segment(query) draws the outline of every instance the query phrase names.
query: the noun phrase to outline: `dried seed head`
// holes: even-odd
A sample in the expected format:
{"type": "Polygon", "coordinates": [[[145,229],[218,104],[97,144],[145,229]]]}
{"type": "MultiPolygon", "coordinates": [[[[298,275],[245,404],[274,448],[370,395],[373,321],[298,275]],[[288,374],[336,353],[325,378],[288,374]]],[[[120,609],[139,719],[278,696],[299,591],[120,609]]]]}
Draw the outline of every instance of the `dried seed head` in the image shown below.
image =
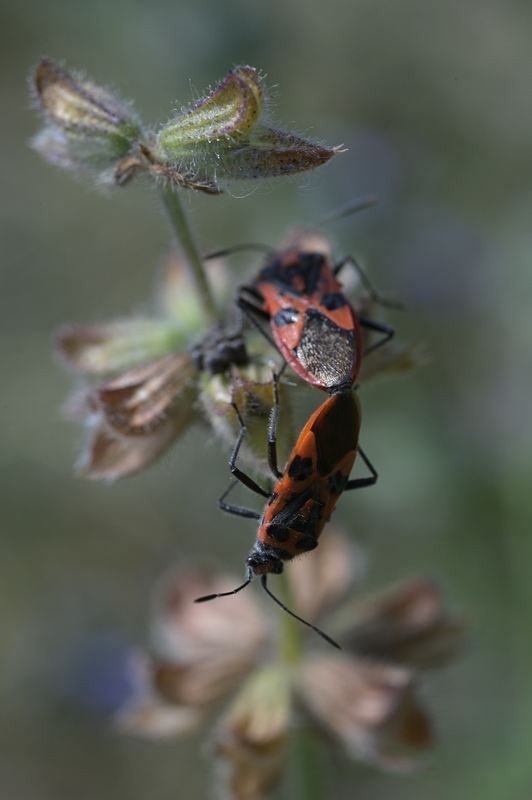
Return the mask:
{"type": "Polygon", "coordinates": [[[463,643],[464,635],[464,620],[447,612],[440,589],[430,580],[419,578],[396,587],[372,598],[359,606],[355,605],[351,614],[351,628],[344,638],[346,645],[358,655],[389,662],[424,668],[438,666],[454,657],[463,643]]]}
{"type": "Polygon", "coordinates": [[[98,387],[90,393],[91,405],[97,412],[101,413],[110,429],[126,436],[143,436],[154,432],[171,416],[187,421],[192,412],[196,393],[195,381],[196,371],[188,353],[175,353],[160,359],[129,370],[118,377],[98,387]]]}
{"type": "Polygon", "coordinates": [[[251,593],[242,599],[229,616],[223,604],[194,604],[191,599],[202,594],[226,590],[234,585],[236,577],[213,577],[203,570],[189,566],[180,566],[167,573],[158,583],[154,594],[151,633],[151,653],[135,659],[134,692],[118,716],[117,723],[122,731],[145,736],[171,736],[186,732],[204,718],[214,703],[236,687],[255,662],[264,643],[267,632],[263,616],[251,593]]]}
{"type": "MultiPolygon", "coordinates": [[[[62,327],[56,338],[57,350],[66,363],[78,371],[90,375],[116,375],[94,388],[76,392],[75,399],[68,404],[68,415],[87,421],[88,438],[77,467],[81,474],[90,478],[111,480],[131,474],[149,465],[161,455],[196,419],[197,371],[190,354],[177,351],[203,323],[199,304],[191,302],[190,286],[185,277],[181,260],[173,255],[167,263],[159,300],[164,315],[159,318],[129,319],[97,324],[62,327]]],[[[223,281],[223,271],[218,263],[217,277],[223,281]]]]}
{"type": "Polygon", "coordinates": [[[137,698],[122,709],[115,717],[115,727],[122,733],[145,738],[158,740],[170,738],[188,733],[196,728],[201,722],[203,718],[198,710],[190,707],[173,705],[162,702],[156,698],[148,696],[141,698],[137,698]]]}
{"type": "Polygon", "coordinates": [[[300,685],[304,702],[316,720],[320,722],[328,732],[339,739],[350,755],[374,761],[381,766],[400,768],[411,766],[412,751],[425,748],[433,742],[428,720],[415,698],[411,674],[405,669],[355,661],[344,657],[331,657],[315,658],[303,665],[300,685]]]}
{"type": "Polygon", "coordinates": [[[156,587],[153,603],[151,636],[154,651],[159,659],[168,663],[189,663],[222,659],[232,656],[246,663],[253,658],[264,643],[266,632],[265,620],[252,592],[242,594],[238,603],[234,605],[229,615],[225,603],[213,603],[199,604],[192,602],[196,596],[225,591],[232,588],[237,581],[234,576],[213,577],[204,571],[187,567],[178,567],[165,574],[156,587]]]}
{"type": "Polygon", "coordinates": [[[87,440],[76,465],[76,470],[81,477],[97,480],[112,481],[135,474],[154,463],[174,442],[193,419],[170,415],[154,432],[143,436],[122,436],[108,428],[104,421],[96,415],[89,420],[89,428],[87,440]]]}
{"type": "Polygon", "coordinates": [[[130,659],[130,677],[134,684],[134,692],[115,716],[114,721],[116,727],[121,733],[153,739],[162,739],[187,733],[196,727],[202,720],[204,712],[202,708],[189,705],[182,705],[168,703],[154,691],[153,682],[153,672],[150,658],[144,654],[134,653],[130,659]]]}
{"type": "Polygon", "coordinates": [[[119,160],[124,158],[139,141],[142,135],[141,124],[129,106],[117,98],[109,91],[71,73],[49,59],[42,59],[32,73],[31,84],[36,104],[43,113],[47,123],[46,128],[33,140],[34,148],[50,162],[68,169],[104,171],[115,166],[119,160]]]}
{"type": "Polygon", "coordinates": [[[78,472],[87,478],[112,480],[130,475],[153,463],[194,420],[196,394],[195,369],[188,354],[177,353],[133,369],[87,393],[89,436],[78,465],[78,472]]]}
{"type": "Polygon", "coordinates": [[[153,689],[167,702],[203,708],[224,695],[233,688],[253,664],[265,640],[265,621],[251,593],[234,607],[229,617],[223,604],[194,604],[192,598],[205,594],[225,591],[235,585],[236,577],[213,577],[203,571],[189,568],[176,568],[163,577],[156,589],[153,602],[151,677],[153,689]]]}
{"type": "Polygon", "coordinates": [[[134,318],[105,323],[85,325],[66,325],[59,329],[55,338],[56,349],[67,365],[82,373],[93,375],[100,375],[118,371],[159,358],[184,345],[186,335],[173,321],[165,319],[144,319],[134,318]]]}

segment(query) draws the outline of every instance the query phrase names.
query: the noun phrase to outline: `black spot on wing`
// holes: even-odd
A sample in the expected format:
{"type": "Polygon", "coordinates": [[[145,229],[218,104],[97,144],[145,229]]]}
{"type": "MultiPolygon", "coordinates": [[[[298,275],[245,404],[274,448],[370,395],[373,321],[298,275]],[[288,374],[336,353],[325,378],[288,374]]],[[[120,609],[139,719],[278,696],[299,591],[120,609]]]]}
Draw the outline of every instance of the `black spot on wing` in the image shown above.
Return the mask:
{"type": "Polygon", "coordinates": [[[297,266],[294,270],[304,283],[304,293],[311,296],[316,291],[325,261],[324,255],[320,253],[304,252],[300,254],[297,266]]]}
{"type": "Polygon", "coordinates": [[[281,543],[287,542],[290,537],[290,530],[285,526],[274,523],[268,525],[267,531],[268,535],[277,541],[281,543]]]}
{"type": "Polygon", "coordinates": [[[341,292],[325,293],[321,299],[321,303],[326,309],[331,311],[336,310],[343,307],[347,305],[347,301],[344,295],[341,292]]]}
{"type": "Polygon", "coordinates": [[[282,281],[283,271],[283,264],[281,258],[275,258],[269,262],[260,270],[258,277],[258,282],[271,283],[275,284],[282,281]]]}
{"type": "Polygon", "coordinates": [[[318,545],[317,539],[310,535],[308,536],[304,536],[298,541],[296,545],[297,549],[303,552],[307,552],[315,549],[318,545]]]}
{"type": "Polygon", "coordinates": [[[328,488],[332,495],[340,495],[343,491],[348,480],[348,476],[346,476],[339,470],[338,470],[328,477],[328,488]]]}
{"type": "Polygon", "coordinates": [[[259,274],[258,281],[267,282],[274,285],[279,289],[283,289],[296,296],[311,296],[317,289],[325,263],[325,257],[320,253],[290,251],[274,259],[266,264],[259,274]],[[302,283],[302,289],[296,288],[296,282],[302,283]]]}
{"type": "Polygon", "coordinates": [[[312,459],[309,456],[304,458],[297,454],[293,459],[288,468],[288,474],[291,479],[295,481],[300,481],[305,480],[311,476],[313,471],[312,459]]]}

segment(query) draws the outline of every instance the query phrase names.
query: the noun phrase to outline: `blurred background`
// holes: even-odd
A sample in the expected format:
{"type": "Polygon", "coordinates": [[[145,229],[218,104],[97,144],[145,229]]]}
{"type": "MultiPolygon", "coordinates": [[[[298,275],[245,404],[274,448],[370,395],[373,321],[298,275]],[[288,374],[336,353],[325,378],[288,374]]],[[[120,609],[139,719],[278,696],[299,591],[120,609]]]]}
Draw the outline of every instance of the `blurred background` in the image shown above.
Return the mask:
{"type": "Polygon", "coordinates": [[[174,798],[206,796],[205,770],[198,751],[203,736],[160,744],[121,738],[111,731],[106,716],[125,691],[120,663],[126,648],[146,641],[150,592],[157,576],[179,557],[208,553],[219,568],[238,572],[253,535],[253,525],[222,517],[214,502],[226,479],[226,452],[204,432],[192,429],[164,460],[141,475],[109,486],[75,478],[72,468],[83,434],[59,412],[71,383],[52,355],[51,334],[63,322],[103,320],[151,307],[155,270],[168,249],[168,230],[154,193],[140,182],[105,196],[44,163],[26,144],[39,125],[26,96],[26,75],[41,54],[62,60],[133,99],[145,121],[156,123],[240,62],[261,67],[277,90],[276,119],[333,144],[344,143],[350,150],[310,176],[242,188],[221,197],[186,196],[187,208],[204,251],[244,241],[278,242],[292,224],[308,223],[358,194],[377,193],[377,208],[329,227],[337,254],[357,253],[382,292],[402,299],[409,313],[394,317],[400,340],[423,343],[431,354],[431,365],[401,378],[381,379],[363,390],[364,445],[381,473],[375,490],[342,500],[336,516],[366,548],[370,564],[363,588],[374,588],[420,572],[434,576],[470,624],[469,644],[460,660],[425,683],[425,700],[437,720],[438,745],[419,772],[397,778],[343,760],[336,770],[330,797],[387,800],[417,797],[523,800],[532,797],[532,580],[532,427],[530,423],[532,320],[532,106],[530,102],[532,5],[522,1],[353,0],[258,2],[208,0],[16,3],[0,0],[0,81],[2,126],[0,222],[1,504],[2,524],[0,578],[2,588],[0,758],[2,797],[26,800],[174,798]]]}

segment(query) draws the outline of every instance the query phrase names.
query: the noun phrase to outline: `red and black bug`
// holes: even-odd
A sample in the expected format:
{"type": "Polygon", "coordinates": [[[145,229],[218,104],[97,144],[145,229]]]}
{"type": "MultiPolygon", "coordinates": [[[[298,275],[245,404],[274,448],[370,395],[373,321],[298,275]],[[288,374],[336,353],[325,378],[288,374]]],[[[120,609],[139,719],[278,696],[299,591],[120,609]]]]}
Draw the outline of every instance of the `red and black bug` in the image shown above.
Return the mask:
{"type": "Polygon", "coordinates": [[[357,314],[345,295],[337,276],[346,264],[350,264],[356,269],[372,300],[388,305],[395,305],[380,298],[353,257],[347,257],[334,266],[323,253],[302,251],[295,248],[273,255],[260,271],[252,284],[240,287],[237,300],[238,305],[264,333],[257,319],[269,320],[274,344],[294,371],[305,381],[328,392],[337,392],[352,386],[360,368],[362,356],[380,347],[393,337],[395,331],[389,326],[357,314]],[[362,328],[382,333],[381,339],[364,349],[364,337],[362,328]]]}
{"type": "MultiPolygon", "coordinates": [[[[238,288],[237,304],[260,331],[281,353],[285,360],[305,382],[332,393],[352,387],[360,368],[362,357],[382,346],[394,336],[394,328],[355,312],[345,295],[337,276],[345,265],[352,264],[371,301],[397,310],[400,306],[381,297],[374,288],[356,260],[349,255],[334,266],[325,254],[295,247],[279,252],[268,246],[257,244],[244,244],[210,254],[205,258],[214,258],[240,251],[257,250],[268,253],[268,260],[252,283],[238,288]],[[365,347],[362,328],[382,334],[381,339],[365,347]],[[261,325],[260,320],[270,322],[271,334],[261,325]]],[[[316,227],[372,206],[377,200],[371,196],[358,199],[323,219],[316,227]]]]}
{"type": "Polygon", "coordinates": [[[267,586],[267,574],[281,574],[285,562],[317,547],[319,538],[343,491],[373,485],[377,479],[377,473],[358,444],[361,417],[359,401],[350,389],[333,394],[313,413],[303,428],[289,457],[284,472],[279,471],[277,465],[276,433],[279,410],[276,376],[274,385],[275,400],[268,432],[268,447],[270,468],[277,481],[272,492],[267,492],[236,465],[238,454],[246,432],[245,424],[236,405],[235,409],[240,421],[241,429],[229,463],[231,471],[235,478],[256,493],[266,498],[267,502],[262,514],[250,509],[228,504],[225,499],[237,482],[232,483],[219,500],[220,509],[238,516],[257,519],[259,524],[255,543],[246,561],[247,573],[245,582],[233,591],[199,598],[200,602],[237,593],[247,586],[256,574],[261,576],[262,586],[271,597],[289,613],[315,630],[333,645],[338,646],[333,640],[313,625],[294,614],[271,593],[267,586]],[[364,478],[348,479],[358,451],[371,474],[364,478]]]}

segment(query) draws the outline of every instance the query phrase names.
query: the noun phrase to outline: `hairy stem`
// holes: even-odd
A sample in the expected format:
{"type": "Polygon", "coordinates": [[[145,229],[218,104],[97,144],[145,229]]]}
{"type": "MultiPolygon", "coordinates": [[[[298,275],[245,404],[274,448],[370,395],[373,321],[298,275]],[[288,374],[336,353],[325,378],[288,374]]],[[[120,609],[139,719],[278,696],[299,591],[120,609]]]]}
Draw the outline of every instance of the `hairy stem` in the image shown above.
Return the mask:
{"type": "Polygon", "coordinates": [[[161,196],[176,238],[184,256],[191,280],[207,322],[212,325],[218,321],[218,315],[215,303],[202,260],[177,191],[167,183],[161,190],[161,196]]]}

